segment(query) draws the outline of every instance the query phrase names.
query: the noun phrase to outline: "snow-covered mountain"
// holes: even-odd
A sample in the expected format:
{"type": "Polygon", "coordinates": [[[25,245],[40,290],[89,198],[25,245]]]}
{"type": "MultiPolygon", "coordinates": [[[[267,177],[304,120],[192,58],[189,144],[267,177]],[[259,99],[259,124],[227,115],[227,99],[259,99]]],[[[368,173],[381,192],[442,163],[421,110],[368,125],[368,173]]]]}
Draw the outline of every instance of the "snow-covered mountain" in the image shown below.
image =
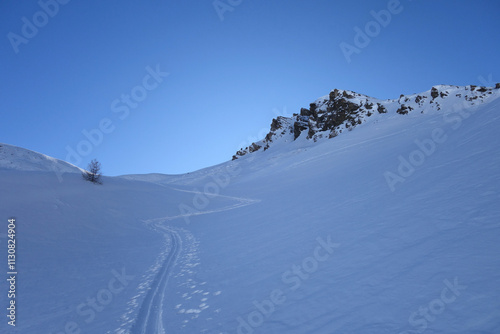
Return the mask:
{"type": "Polygon", "coordinates": [[[4,144],[0,148],[0,211],[4,226],[0,232],[0,245],[7,263],[7,219],[15,216],[17,269],[16,302],[16,327],[7,324],[9,281],[0,279],[0,293],[4,319],[0,324],[0,333],[153,333],[499,333],[500,227],[500,137],[500,88],[435,86],[435,90],[394,100],[378,100],[348,91],[335,90],[295,117],[274,119],[271,131],[252,154],[239,154],[238,159],[183,175],[150,174],[103,178],[102,186],[84,182],[77,167],[25,149],[4,144]]]}
{"type": "Polygon", "coordinates": [[[402,95],[397,99],[381,100],[351,91],[334,89],[329,94],[318,99],[310,104],[309,108],[302,108],[299,114],[295,114],[291,117],[278,117],[272,121],[270,131],[263,140],[253,143],[249,146],[241,149],[233,156],[233,160],[250,153],[262,150],[266,150],[274,146],[273,142],[280,141],[289,142],[295,140],[300,136],[316,141],[323,138],[334,138],[346,130],[350,131],[359,125],[370,121],[375,122],[385,119],[384,114],[392,115],[396,114],[405,115],[409,113],[425,113],[453,108],[458,109],[470,107],[484,102],[500,90],[500,82],[494,87],[480,87],[472,85],[463,87],[446,85],[433,86],[430,90],[419,94],[402,95]]]}

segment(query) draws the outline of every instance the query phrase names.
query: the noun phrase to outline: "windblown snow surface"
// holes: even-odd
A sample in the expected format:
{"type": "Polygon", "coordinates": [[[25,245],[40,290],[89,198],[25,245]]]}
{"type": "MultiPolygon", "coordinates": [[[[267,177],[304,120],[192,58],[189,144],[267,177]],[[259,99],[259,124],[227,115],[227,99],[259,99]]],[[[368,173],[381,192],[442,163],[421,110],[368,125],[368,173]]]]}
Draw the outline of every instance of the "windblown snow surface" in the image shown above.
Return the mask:
{"type": "Polygon", "coordinates": [[[7,279],[0,280],[2,312],[0,333],[374,333],[500,333],[500,140],[500,94],[498,88],[486,99],[465,105],[443,100],[438,111],[378,114],[352,131],[345,131],[335,138],[312,141],[301,137],[231,161],[184,175],[152,175],[105,177],[103,186],[84,182],[77,167],[18,147],[0,144],[1,226],[0,239],[6,278],[7,250],[7,218],[16,217],[17,246],[16,327],[7,325],[7,279]]]}

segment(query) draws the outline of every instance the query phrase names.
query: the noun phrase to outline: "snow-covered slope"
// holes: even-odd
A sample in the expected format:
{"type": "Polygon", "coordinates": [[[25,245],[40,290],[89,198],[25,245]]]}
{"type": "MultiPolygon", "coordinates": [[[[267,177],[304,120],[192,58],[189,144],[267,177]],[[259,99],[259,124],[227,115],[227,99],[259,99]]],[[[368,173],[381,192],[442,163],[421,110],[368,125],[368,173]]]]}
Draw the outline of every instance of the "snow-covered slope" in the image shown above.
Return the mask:
{"type": "MultiPolygon", "coordinates": [[[[61,181],[50,171],[0,170],[1,218],[16,217],[18,248],[18,322],[15,329],[1,322],[1,333],[369,333],[500,333],[500,291],[496,285],[500,278],[500,210],[499,89],[491,89],[492,95],[465,103],[435,97],[440,106],[402,115],[397,114],[396,102],[386,101],[387,115],[375,113],[353,131],[344,131],[333,139],[308,140],[306,135],[274,140],[269,147],[228,162],[184,175],[155,175],[105,178],[102,187],[84,182],[79,174],[69,174],[61,181]]],[[[7,281],[0,281],[0,291],[7,291],[7,281]]],[[[0,241],[5,246],[5,228],[0,241]]]]}
{"type": "Polygon", "coordinates": [[[2,143],[0,143],[0,170],[10,170],[33,171],[39,171],[54,172],[62,174],[67,173],[81,173],[81,169],[67,162],[53,158],[43,154],[26,149],[2,143]]]}

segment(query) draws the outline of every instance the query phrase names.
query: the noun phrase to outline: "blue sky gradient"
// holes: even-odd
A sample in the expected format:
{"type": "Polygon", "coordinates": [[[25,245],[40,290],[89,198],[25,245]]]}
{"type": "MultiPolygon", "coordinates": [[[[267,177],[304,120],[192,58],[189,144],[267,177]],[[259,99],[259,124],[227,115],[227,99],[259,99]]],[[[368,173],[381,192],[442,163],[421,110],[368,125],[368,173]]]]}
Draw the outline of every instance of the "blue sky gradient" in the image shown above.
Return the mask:
{"type": "Polygon", "coordinates": [[[321,0],[304,1],[222,0],[215,2],[224,12],[217,11],[213,0],[185,1],[93,1],[59,0],[23,1],[5,0],[0,5],[1,106],[0,141],[34,150],[85,167],[92,158],[100,159],[105,175],[157,172],[171,174],[184,173],[226,161],[241,147],[261,138],[268,131],[272,118],[281,115],[290,115],[335,88],[348,89],[379,98],[396,98],[400,95],[425,91],[435,84],[490,85],[500,81],[499,51],[500,39],[499,1],[346,1],[340,2],[321,0]],[[356,27],[363,31],[369,26],[369,42],[356,44],[356,27]],[[357,52],[346,58],[341,48],[341,42],[357,48],[357,52]],[[390,13],[382,24],[376,22],[372,12],[390,13]],[[25,25],[39,24],[36,34],[25,25]]]}

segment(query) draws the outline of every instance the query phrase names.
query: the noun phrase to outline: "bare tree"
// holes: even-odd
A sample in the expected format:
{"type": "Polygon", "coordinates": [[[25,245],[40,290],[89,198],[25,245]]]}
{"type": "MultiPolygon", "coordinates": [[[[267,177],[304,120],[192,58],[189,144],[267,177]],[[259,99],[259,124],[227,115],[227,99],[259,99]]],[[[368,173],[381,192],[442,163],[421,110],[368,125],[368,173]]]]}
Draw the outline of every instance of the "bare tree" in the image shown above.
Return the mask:
{"type": "Polygon", "coordinates": [[[101,171],[101,163],[99,162],[95,159],[94,159],[87,165],[87,170],[82,173],[83,178],[86,180],[96,184],[102,184],[101,177],[102,176],[101,171]]]}

